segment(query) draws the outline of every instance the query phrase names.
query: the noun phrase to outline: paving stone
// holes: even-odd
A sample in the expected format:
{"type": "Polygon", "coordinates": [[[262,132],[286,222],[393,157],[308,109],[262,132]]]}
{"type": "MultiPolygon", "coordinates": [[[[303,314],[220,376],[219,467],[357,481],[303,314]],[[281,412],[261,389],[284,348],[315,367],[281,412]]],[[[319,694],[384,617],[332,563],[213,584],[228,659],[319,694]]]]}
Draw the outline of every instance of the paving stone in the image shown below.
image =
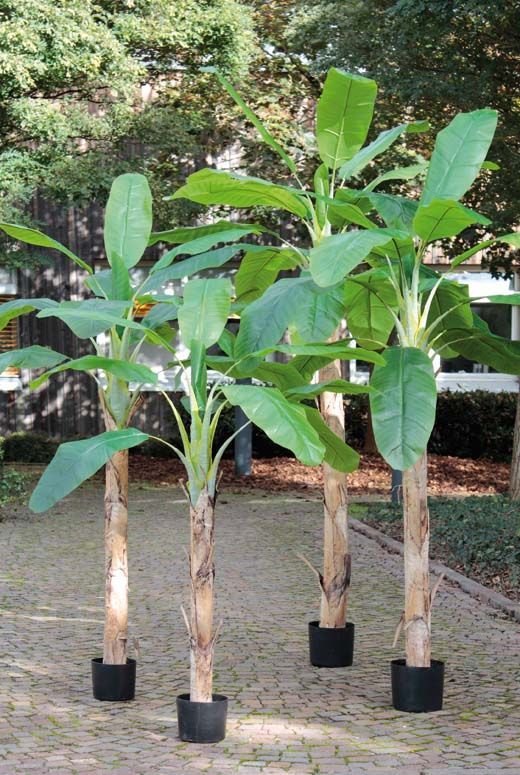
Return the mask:
{"type": "Polygon", "coordinates": [[[141,649],[135,702],[116,704],[96,702],[91,695],[90,659],[101,654],[103,618],[103,532],[102,491],[91,483],[46,515],[21,514],[0,524],[0,773],[8,775],[182,775],[260,773],[273,775],[451,775],[520,772],[520,690],[514,672],[520,656],[519,626],[449,585],[440,589],[433,613],[434,657],[446,659],[445,709],[440,713],[409,715],[397,712],[390,705],[389,660],[402,653],[390,647],[403,602],[401,560],[359,534],[352,534],[353,580],[349,618],[357,623],[354,667],[319,671],[308,664],[307,622],[317,616],[320,598],[314,577],[295,555],[300,551],[319,566],[321,554],[321,503],[314,497],[224,492],[217,509],[217,615],[225,621],[216,651],[215,690],[229,695],[228,737],[218,745],[196,746],[179,742],[174,698],[189,686],[188,646],[179,607],[188,597],[184,548],[188,543],[188,520],[177,489],[132,488],[130,503],[130,582],[131,638],[138,637],[141,649]]]}

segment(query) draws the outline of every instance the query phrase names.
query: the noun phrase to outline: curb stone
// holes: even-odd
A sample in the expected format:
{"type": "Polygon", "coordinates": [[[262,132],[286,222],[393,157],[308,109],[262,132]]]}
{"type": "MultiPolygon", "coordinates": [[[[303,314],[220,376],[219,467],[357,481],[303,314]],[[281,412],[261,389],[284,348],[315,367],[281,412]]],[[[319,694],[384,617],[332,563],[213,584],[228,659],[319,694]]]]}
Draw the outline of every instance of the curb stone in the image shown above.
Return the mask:
{"type": "MultiPolygon", "coordinates": [[[[437,575],[443,574],[448,579],[459,586],[462,590],[472,597],[480,600],[501,611],[511,618],[520,622],[520,606],[501,594],[492,590],[437,561],[433,560],[429,562],[431,571],[437,575]]],[[[353,530],[375,541],[381,546],[391,552],[403,555],[404,551],[403,543],[388,536],[383,532],[356,519],[351,517],[349,523],[353,530]]]]}

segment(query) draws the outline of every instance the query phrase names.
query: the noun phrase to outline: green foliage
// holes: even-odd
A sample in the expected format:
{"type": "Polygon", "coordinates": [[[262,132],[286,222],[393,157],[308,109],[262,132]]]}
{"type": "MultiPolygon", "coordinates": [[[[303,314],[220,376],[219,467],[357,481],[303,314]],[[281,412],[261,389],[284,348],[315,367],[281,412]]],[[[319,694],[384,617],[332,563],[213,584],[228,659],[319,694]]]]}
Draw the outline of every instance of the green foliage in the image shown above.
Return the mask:
{"type": "Polygon", "coordinates": [[[95,473],[117,452],[140,444],[148,439],[148,435],[134,428],[125,429],[106,432],[92,438],[61,444],[52,460],[44,472],[32,494],[29,504],[31,509],[36,512],[46,511],[95,473]]]}
{"type": "Polygon", "coordinates": [[[20,431],[7,435],[4,440],[3,445],[3,449],[6,462],[13,462],[46,464],[50,461],[56,452],[60,443],[55,440],[51,439],[44,434],[20,431]]]}
{"type": "Polygon", "coordinates": [[[0,509],[15,501],[19,503],[20,501],[24,502],[27,491],[27,478],[24,474],[13,469],[3,467],[0,473],[0,509]]]}
{"type": "MultiPolygon", "coordinates": [[[[237,0],[139,0],[133,3],[69,0],[6,0],[0,6],[0,169],[2,184],[0,195],[0,220],[30,221],[25,209],[36,187],[50,199],[84,204],[105,196],[115,173],[148,169],[154,179],[152,189],[160,188],[165,180],[171,189],[179,178],[184,157],[200,155],[203,144],[217,146],[225,139],[217,131],[209,77],[199,72],[200,65],[212,63],[233,77],[243,73],[256,50],[251,10],[237,0]],[[129,159],[128,142],[147,143],[147,155],[137,154],[129,159]],[[141,84],[147,84],[148,93],[141,93],[141,84]]],[[[0,248],[0,263],[18,264],[28,257],[5,242],[0,248]]],[[[172,222],[172,208],[163,206],[172,222]]]]}
{"type": "MultiPolygon", "coordinates": [[[[461,499],[430,497],[429,504],[431,531],[430,554],[444,563],[484,582],[498,585],[501,591],[518,595],[520,591],[520,508],[504,496],[479,496],[461,499]]],[[[385,504],[374,504],[367,509],[364,519],[375,524],[384,531],[389,529],[392,535],[400,536],[402,521],[402,509],[385,504]]]]}
{"type": "MultiPolygon", "coordinates": [[[[428,119],[436,130],[459,111],[469,112],[486,105],[499,111],[501,127],[490,148],[489,157],[500,165],[499,172],[481,172],[467,200],[494,221],[495,232],[510,231],[517,224],[520,195],[520,84],[516,75],[520,65],[520,39],[516,33],[519,4],[503,0],[488,3],[464,0],[455,4],[449,0],[398,0],[366,0],[348,3],[343,0],[307,0],[291,4],[290,11],[279,4],[276,42],[280,48],[304,56],[313,75],[322,76],[330,66],[358,71],[377,81],[380,87],[380,102],[374,132],[415,117],[428,119]]],[[[509,267],[514,254],[503,249],[487,251],[488,259],[495,258],[494,268],[509,267]]],[[[389,165],[402,164],[411,155],[399,143],[392,149],[389,165]]],[[[427,136],[414,138],[415,150],[427,156],[433,147],[427,136]]],[[[467,237],[474,238],[475,229],[462,234],[463,244],[467,246],[467,237]]],[[[450,252],[455,253],[455,246],[448,246],[450,252]]]]}
{"type": "MultiPolygon", "coordinates": [[[[515,393],[506,392],[494,393],[482,390],[465,392],[459,391],[442,391],[438,393],[437,400],[436,419],[428,446],[428,452],[436,454],[456,457],[477,459],[482,458],[510,463],[511,458],[517,397],[515,393]]],[[[347,396],[345,401],[346,427],[346,441],[359,451],[363,450],[364,442],[369,420],[369,403],[367,395],[347,396]]]]}

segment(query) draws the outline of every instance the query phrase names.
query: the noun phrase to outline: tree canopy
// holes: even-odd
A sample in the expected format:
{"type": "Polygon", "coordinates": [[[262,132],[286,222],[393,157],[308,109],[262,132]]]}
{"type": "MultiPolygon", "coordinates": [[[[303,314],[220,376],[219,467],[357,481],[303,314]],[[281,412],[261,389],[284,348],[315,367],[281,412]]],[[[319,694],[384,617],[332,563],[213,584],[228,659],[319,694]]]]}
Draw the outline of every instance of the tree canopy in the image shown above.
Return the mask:
{"type": "MultiPolygon", "coordinates": [[[[288,14],[287,3],[280,3],[279,16],[287,23],[280,30],[281,46],[303,56],[313,72],[321,76],[331,65],[359,72],[375,79],[380,87],[378,115],[386,127],[406,118],[428,119],[436,131],[458,112],[491,106],[499,111],[499,128],[488,158],[500,165],[500,171],[483,173],[468,201],[492,220],[495,231],[509,231],[518,224],[520,209],[520,38],[516,32],[520,5],[519,0],[497,0],[489,4],[474,0],[337,0],[308,1],[292,3],[288,14]]],[[[508,261],[498,253],[495,265],[508,267],[508,261]]]]}

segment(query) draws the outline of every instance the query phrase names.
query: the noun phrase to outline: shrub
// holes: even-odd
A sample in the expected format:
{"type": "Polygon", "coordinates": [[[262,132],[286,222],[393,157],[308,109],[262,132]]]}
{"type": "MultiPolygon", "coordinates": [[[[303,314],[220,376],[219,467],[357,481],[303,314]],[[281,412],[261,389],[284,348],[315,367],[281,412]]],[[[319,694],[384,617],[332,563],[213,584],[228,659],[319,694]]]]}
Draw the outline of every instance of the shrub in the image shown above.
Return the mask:
{"type": "Polygon", "coordinates": [[[27,490],[27,477],[21,473],[12,469],[8,469],[2,466],[0,473],[0,509],[4,507],[11,502],[15,500],[24,498],[27,490]]]}
{"type": "MultiPolygon", "coordinates": [[[[511,457],[517,394],[509,392],[494,393],[486,391],[456,392],[443,391],[438,394],[436,421],[428,447],[429,452],[436,454],[477,459],[482,457],[498,461],[510,462],[511,457]]],[[[360,452],[362,449],[368,423],[368,396],[351,396],[345,401],[347,441],[360,452]]]]}
{"type": "Polygon", "coordinates": [[[44,464],[49,463],[56,451],[59,445],[58,441],[51,439],[44,434],[29,432],[16,432],[5,437],[3,447],[5,461],[10,462],[35,463],[44,464]]]}

